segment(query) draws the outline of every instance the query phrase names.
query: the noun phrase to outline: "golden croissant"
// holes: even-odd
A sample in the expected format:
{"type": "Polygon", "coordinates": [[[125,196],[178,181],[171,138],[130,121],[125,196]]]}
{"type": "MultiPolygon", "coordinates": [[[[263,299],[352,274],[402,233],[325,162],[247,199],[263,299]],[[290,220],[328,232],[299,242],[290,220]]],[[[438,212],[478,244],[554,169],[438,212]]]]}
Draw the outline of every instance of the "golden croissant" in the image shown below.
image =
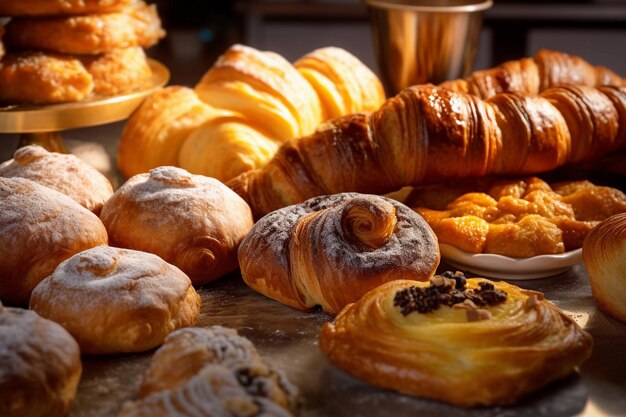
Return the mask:
{"type": "Polygon", "coordinates": [[[493,282],[480,278],[467,279],[460,273],[446,272],[431,279],[430,283],[401,280],[385,284],[365,294],[358,302],[348,305],[333,322],[323,325],[320,338],[320,347],[335,365],[374,385],[411,395],[468,407],[513,404],[529,393],[568,375],[591,355],[592,337],[538,292],[525,290],[503,282],[493,282]]]}
{"type": "Polygon", "coordinates": [[[193,173],[207,175],[225,181],[243,172],[264,166],[272,157],[283,142],[309,134],[324,120],[353,112],[375,110],[385,99],[381,84],[377,77],[355,57],[342,49],[330,47],[313,51],[292,64],[276,53],[264,52],[242,45],[234,45],[225,52],[202,78],[193,91],[172,93],[171,88],[157,93],[133,115],[122,134],[118,156],[118,165],[126,178],[162,165],[177,165],[193,173]],[[191,117],[187,110],[192,108],[196,117],[191,117]],[[179,123],[186,129],[178,129],[179,123]]]}
{"type": "Polygon", "coordinates": [[[502,93],[484,101],[473,95],[456,92],[444,87],[423,85],[410,87],[385,102],[378,111],[341,117],[322,124],[315,133],[282,146],[272,160],[262,169],[246,172],[227,183],[250,204],[256,216],[315,196],[349,191],[382,194],[407,186],[489,175],[529,175],[551,170],[565,164],[596,158],[625,147],[626,141],[626,88],[573,86],[551,88],[538,95],[502,93]]]}
{"type": "Polygon", "coordinates": [[[393,200],[378,196],[345,193],[331,196],[323,196],[273,212],[257,222],[241,244],[238,253],[242,277],[247,285],[266,296],[301,310],[321,305],[326,312],[336,314],[348,303],[356,301],[366,292],[385,282],[397,279],[429,280],[439,263],[440,255],[436,237],[424,220],[411,209],[393,200]]]}

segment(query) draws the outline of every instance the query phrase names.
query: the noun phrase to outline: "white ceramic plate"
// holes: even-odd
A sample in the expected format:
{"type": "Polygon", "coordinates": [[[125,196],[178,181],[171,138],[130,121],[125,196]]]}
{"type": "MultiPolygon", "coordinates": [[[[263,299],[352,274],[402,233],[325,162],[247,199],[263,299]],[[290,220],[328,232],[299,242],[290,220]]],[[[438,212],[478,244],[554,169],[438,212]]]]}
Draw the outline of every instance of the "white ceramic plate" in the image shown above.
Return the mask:
{"type": "Polygon", "coordinates": [[[450,264],[460,269],[491,278],[497,278],[505,280],[525,280],[541,278],[557,275],[566,271],[582,261],[582,248],[561,254],[543,255],[527,258],[515,258],[494,254],[479,254],[469,253],[447,244],[440,244],[441,255],[450,264]]]}

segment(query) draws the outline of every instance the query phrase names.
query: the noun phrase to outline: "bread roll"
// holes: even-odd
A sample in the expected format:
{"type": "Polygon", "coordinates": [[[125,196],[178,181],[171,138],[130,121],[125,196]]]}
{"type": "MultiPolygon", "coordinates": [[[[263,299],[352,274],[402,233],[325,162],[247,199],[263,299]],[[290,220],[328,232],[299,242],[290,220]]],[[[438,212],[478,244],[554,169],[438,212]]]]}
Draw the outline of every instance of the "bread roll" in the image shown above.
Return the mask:
{"type": "Polygon", "coordinates": [[[212,178],[191,174],[182,169],[174,167],[158,167],[145,174],[140,174],[131,178],[115,192],[102,209],[101,218],[107,229],[112,245],[150,252],[158,255],[166,261],[177,266],[190,277],[194,285],[205,284],[237,268],[237,249],[241,241],[254,224],[249,206],[238,196],[220,182],[212,178]]]}
{"type": "Polygon", "coordinates": [[[0,303],[0,415],[4,417],[61,417],[67,413],[75,397],[82,370],[78,344],[63,327],[49,320],[43,319],[34,312],[22,309],[3,307],[0,303]]]}
{"type": "Polygon", "coordinates": [[[603,311],[621,321],[626,322],[626,213],[620,213],[605,219],[588,234],[583,244],[583,257],[585,266],[588,272],[593,298],[603,311]]]}
{"type": "Polygon", "coordinates": [[[333,321],[323,326],[320,338],[320,347],[334,364],[348,372],[377,386],[415,396],[437,400],[465,407],[507,405],[516,403],[527,394],[568,375],[591,355],[592,336],[579,328],[576,323],[537,292],[525,290],[503,282],[493,282],[480,278],[467,279],[461,274],[446,273],[432,279],[430,283],[400,280],[385,284],[367,293],[356,303],[348,305],[333,321]]]}
{"type": "Polygon", "coordinates": [[[0,299],[3,303],[24,305],[28,303],[32,290],[39,282],[52,273],[59,264],[76,253],[95,246],[107,244],[108,239],[105,227],[97,216],[65,195],[26,179],[0,177],[0,299]]]}
{"type": "Polygon", "coordinates": [[[95,214],[99,214],[103,205],[113,193],[113,188],[108,179],[94,168],[74,155],[50,152],[39,146],[31,145],[17,149],[12,159],[0,164],[0,177],[19,177],[28,179],[66,195],[95,214]]]}
{"type": "Polygon", "coordinates": [[[104,354],[145,351],[161,345],[168,334],[179,328],[193,325],[200,310],[200,298],[183,272],[154,255],[148,253],[105,246],[100,246],[79,253],[59,265],[55,271],[34,289],[30,302],[30,308],[46,318],[62,324],[76,339],[83,353],[104,354]]]}

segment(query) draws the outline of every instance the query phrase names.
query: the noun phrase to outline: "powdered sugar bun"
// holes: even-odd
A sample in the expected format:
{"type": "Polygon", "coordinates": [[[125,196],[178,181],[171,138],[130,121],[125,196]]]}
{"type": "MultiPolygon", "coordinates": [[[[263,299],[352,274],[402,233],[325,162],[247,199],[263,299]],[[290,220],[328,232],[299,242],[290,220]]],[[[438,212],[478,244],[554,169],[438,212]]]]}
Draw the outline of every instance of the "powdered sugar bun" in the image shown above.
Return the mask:
{"type": "Polygon", "coordinates": [[[79,347],[71,335],[58,324],[42,318],[32,311],[22,309],[3,307],[0,303],[0,416],[5,417],[59,417],[66,414],[75,396],[82,370],[79,347]]]}
{"type": "Polygon", "coordinates": [[[27,304],[32,290],[40,281],[50,274],[60,263],[74,254],[95,246],[106,244],[108,240],[106,230],[98,217],[65,195],[27,179],[0,177],[0,300],[7,304],[27,304]]]}
{"type": "Polygon", "coordinates": [[[47,187],[63,193],[97,215],[106,201],[113,193],[113,188],[108,179],[94,168],[74,155],[50,152],[39,146],[31,145],[17,149],[12,159],[0,164],[0,177],[19,177],[29,179],[47,187]]]}
{"type": "Polygon", "coordinates": [[[216,179],[192,174],[180,168],[166,166],[153,169],[149,173],[139,174],[129,179],[109,200],[102,209],[101,218],[107,228],[112,245],[140,250],[157,254],[166,261],[175,265],[188,274],[194,284],[204,284],[238,268],[236,253],[240,242],[252,227],[253,220],[250,208],[244,200],[216,179]]]}
{"type": "Polygon", "coordinates": [[[52,275],[42,281],[33,291],[30,307],[44,317],[62,324],[76,339],[83,353],[102,354],[145,351],[159,346],[171,331],[194,324],[200,308],[200,298],[193,288],[189,279],[183,272],[154,255],[148,253],[105,246],[100,246],[77,254],[60,265],[52,275]]]}

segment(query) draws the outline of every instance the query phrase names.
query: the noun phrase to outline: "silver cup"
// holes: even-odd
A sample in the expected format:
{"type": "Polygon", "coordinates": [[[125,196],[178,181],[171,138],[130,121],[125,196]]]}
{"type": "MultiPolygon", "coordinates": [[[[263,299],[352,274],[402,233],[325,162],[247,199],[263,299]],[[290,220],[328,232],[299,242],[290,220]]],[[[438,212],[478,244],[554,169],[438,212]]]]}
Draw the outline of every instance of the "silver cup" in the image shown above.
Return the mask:
{"type": "Polygon", "coordinates": [[[404,88],[412,85],[428,83],[436,84],[447,80],[466,77],[471,71],[476,53],[482,24],[482,11],[492,7],[492,0],[366,0],[369,12],[375,49],[382,81],[389,96],[394,95],[404,88]]]}

